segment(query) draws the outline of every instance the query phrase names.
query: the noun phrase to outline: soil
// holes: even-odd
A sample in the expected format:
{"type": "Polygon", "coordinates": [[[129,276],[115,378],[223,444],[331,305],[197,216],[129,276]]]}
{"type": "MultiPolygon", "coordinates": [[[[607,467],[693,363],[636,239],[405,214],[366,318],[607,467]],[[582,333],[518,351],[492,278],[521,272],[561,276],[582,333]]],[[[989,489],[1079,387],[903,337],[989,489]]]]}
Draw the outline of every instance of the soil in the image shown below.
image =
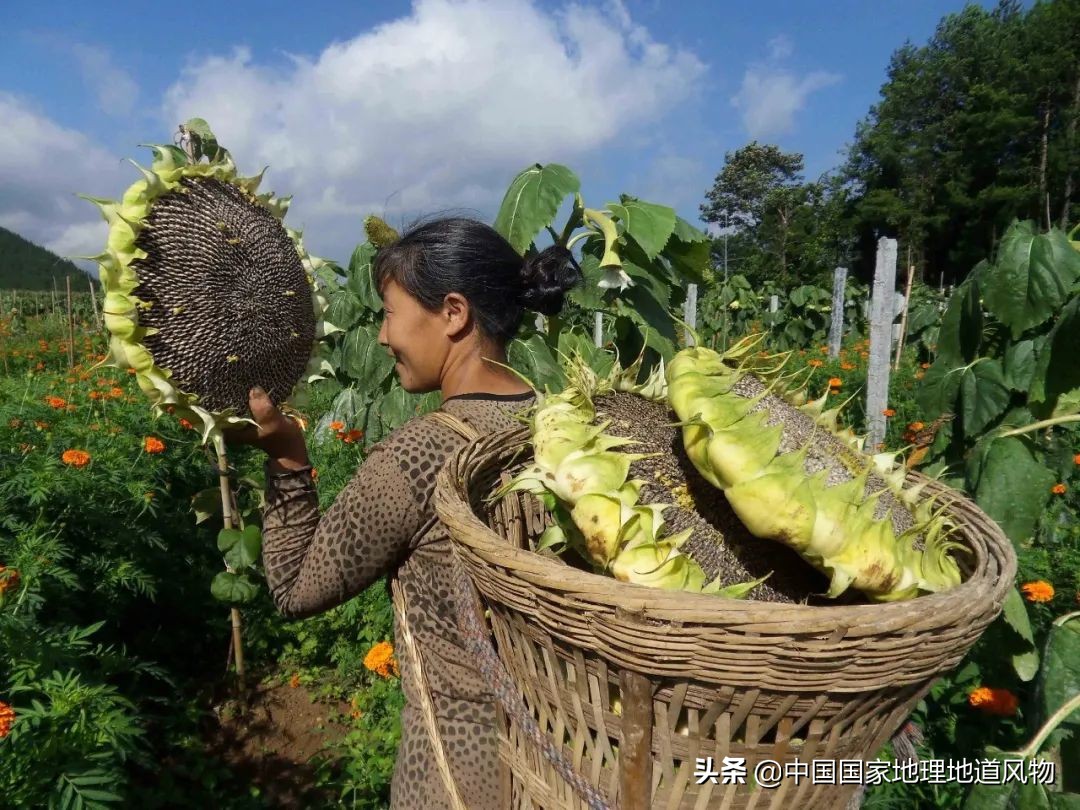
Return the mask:
{"type": "Polygon", "coordinates": [[[346,726],[328,719],[330,715],[350,710],[347,703],[313,703],[313,696],[302,686],[293,687],[285,684],[261,684],[252,689],[247,706],[243,707],[233,698],[215,702],[212,714],[208,716],[205,738],[208,753],[221,759],[242,780],[259,788],[266,807],[291,809],[330,806],[337,800],[335,795],[312,788],[317,781],[317,756],[326,746],[342,739],[348,731],[346,726]]]}

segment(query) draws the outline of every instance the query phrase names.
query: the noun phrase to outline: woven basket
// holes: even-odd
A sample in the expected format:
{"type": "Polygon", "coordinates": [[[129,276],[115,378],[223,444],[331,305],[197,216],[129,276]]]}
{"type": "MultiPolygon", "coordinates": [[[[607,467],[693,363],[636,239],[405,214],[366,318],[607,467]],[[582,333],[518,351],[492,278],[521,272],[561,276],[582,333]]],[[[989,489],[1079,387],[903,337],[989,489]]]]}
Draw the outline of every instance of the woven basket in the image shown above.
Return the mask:
{"type": "MultiPolygon", "coordinates": [[[[822,784],[808,778],[785,778],[773,790],[753,786],[752,774],[759,761],[870,760],[879,752],[939,676],[955,667],[998,613],[1016,574],[1013,548],[996,524],[964,496],[931,480],[926,494],[941,494],[971,554],[957,554],[965,581],[950,591],[895,603],[824,607],[730,599],[641,587],[576,569],[558,559],[527,550],[546,524],[545,510],[533,496],[517,492],[490,506],[484,503],[491,492],[531,459],[526,427],[491,434],[467,445],[440,471],[435,494],[436,511],[453,538],[455,552],[487,606],[499,656],[539,725],[581,774],[623,810],[639,808],[844,808],[859,784],[822,784]],[[725,757],[745,757],[748,777],[744,784],[695,779],[696,759],[708,757],[718,771],[725,757]]],[[[580,808],[584,805],[512,721],[501,733],[501,758],[513,776],[512,809],[580,808]]],[[[927,480],[919,473],[910,473],[909,482],[927,480]]]]}

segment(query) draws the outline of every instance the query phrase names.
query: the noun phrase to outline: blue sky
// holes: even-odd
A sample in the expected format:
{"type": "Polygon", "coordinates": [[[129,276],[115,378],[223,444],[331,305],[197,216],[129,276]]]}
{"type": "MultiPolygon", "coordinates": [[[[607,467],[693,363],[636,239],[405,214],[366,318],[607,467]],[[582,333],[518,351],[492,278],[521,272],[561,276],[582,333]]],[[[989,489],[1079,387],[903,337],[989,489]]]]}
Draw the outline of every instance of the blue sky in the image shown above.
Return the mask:
{"type": "Polygon", "coordinates": [[[181,3],[58,4],[6,2],[0,13],[0,224],[69,256],[99,252],[105,226],[75,192],[116,198],[138,175],[122,158],[149,159],[138,143],[171,141],[176,123],[194,115],[205,116],[247,174],[271,165],[264,188],[295,196],[286,223],[304,228],[306,245],[315,253],[346,262],[366,213],[380,213],[396,224],[441,210],[470,213],[490,221],[513,174],[533,162],[565,162],[581,176],[586,204],[601,204],[624,192],[672,206],[693,222],[726,153],[755,139],[805,154],[807,178],[831,169],[878,95],[890,56],[905,40],[924,43],[941,17],[964,6],[955,0],[791,2],[530,2],[526,0],[420,0],[416,2],[189,2],[181,3]]]}

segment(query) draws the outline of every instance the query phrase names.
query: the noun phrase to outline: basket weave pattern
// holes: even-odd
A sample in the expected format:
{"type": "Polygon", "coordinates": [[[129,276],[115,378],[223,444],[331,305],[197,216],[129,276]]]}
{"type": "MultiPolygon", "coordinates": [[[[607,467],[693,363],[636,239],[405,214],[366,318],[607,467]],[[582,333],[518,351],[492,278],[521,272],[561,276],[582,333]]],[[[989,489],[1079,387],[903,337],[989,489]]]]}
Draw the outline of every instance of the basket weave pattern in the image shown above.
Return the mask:
{"type": "MultiPolygon", "coordinates": [[[[787,779],[775,790],[753,790],[752,784],[695,784],[696,758],[713,756],[717,770],[724,757],[745,757],[749,776],[758,761],[871,760],[902,724],[935,679],[956,666],[999,611],[1016,574],[1013,547],[995,523],[961,494],[929,481],[926,495],[940,494],[971,553],[958,555],[965,582],[950,591],[896,603],[826,607],[729,599],[636,586],[573,568],[556,558],[527,550],[548,522],[543,506],[531,495],[515,492],[494,505],[485,502],[491,492],[529,461],[528,429],[514,428],[470,443],[444,466],[436,486],[435,509],[453,537],[455,552],[489,609],[498,654],[538,723],[584,776],[623,808],[843,808],[858,785],[825,785],[787,779]],[[619,761],[628,716],[646,718],[651,764],[644,770],[650,796],[622,794],[633,779],[619,761]],[[645,684],[652,703],[619,693],[629,676],[645,684]]],[[[503,736],[500,756],[513,773],[514,810],[582,807],[578,799],[511,721],[503,736]]],[[[926,479],[912,472],[909,483],[926,479]]]]}

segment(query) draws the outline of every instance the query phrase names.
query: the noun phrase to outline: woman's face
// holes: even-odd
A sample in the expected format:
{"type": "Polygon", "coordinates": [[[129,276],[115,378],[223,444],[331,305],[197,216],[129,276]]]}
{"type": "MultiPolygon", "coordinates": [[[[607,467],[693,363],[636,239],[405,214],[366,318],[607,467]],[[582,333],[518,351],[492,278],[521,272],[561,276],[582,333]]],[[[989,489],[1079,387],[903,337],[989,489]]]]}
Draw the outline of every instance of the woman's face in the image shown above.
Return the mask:
{"type": "Polygon", "coordinates": [[[440,311],[432,312],[426,309],[391,278],[384,286],[382,292],[384,317],[378,336],[379,343],[387,348],[396,361],[395,370],[404,389],[411,393],[424,393],[440,389],[442,370],[451,345],[446,314],[440,311]]]}

